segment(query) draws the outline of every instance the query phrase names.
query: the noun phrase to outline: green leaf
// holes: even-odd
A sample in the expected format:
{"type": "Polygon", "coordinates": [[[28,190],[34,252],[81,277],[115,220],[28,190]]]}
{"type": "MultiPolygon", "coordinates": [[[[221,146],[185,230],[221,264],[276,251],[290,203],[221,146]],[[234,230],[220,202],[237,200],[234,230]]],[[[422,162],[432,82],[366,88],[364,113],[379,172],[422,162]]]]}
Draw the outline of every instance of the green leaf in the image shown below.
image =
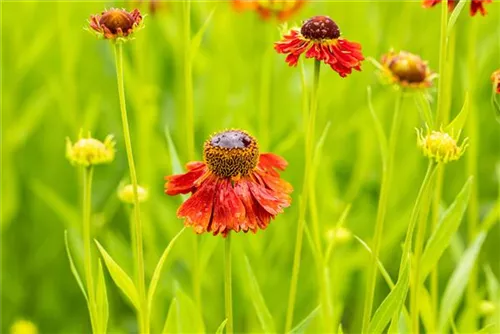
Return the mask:
{"type": "Polygon", "coordinates": [[[436,265],[443,253],[449,245],[452,237],[457,230],[467,207],[471,191],[473,179],[470,176],[453,202],[446,211],[441,218],[438,225],[430,237],[426,245],[421,258],[421,268],[420,281],[423,282],[427,276],[436,265]]]}
{"type": "Polygon", "coordinates": [[[455,7],[448,21],[447,34],[447,36],[451,36],[450,35],[457,20],[457,19],[466,3],[469,1],[467,0],[460,0],[458,4],[455,7]]]}
{"type": "MultiPolygon", "coordinates": [[[[382,262],[377,258],[377,264],[380,271],[383,277],[388,285],[391,289],[391,290],[394,289],[395,285],[387,270],[385,268],[382,262]]],[[[352,235],[369,253],[371,255],[373,254],[371,249],[361,238],[356,235],[352,235]]]]}
{"type": "Polygon", "coordinates": [[[381,155],[382,161],[386,161],[387,157],[388,145],[387,139],[382,125],[378,117],[375,112],[373,107],[372,98],[371,88],[369,85],[367,88],[368,102],[368,104],[369,110],[372,116],[375,126],[376,133],[380,148],[381,155]]]}
{"type": "Polygon", "coordinates": [[[464,103],[461,110],[453,120],[446,126],[445,131],[449,133],[451,133],[455,135],[461,132],[465,124],[469,111],[469,100],[468,93],[466,93],[464,103]]]}
{"type": "Polygon", "coordinates": [[[168,126],[166,126],[164,132],[165,130],[165,136],[167,141],[171,164],[173,174],[179,174],[183,172],[182,164],[180,162],[177,151],[171,137],[170,132],[168,128],[168,126]]]}
{"type": "Polygon", "coordinates": [[[162,269],[165,262],[167,258],[169,253],[176,241],[185,230],[184,226],[171,240],[165,249],[158,262],[155,269],[149,285],[148,294],[148,312],[151,312],[152,308],[152,304],[157,285],[159,281],[162,269]]]}
{"type": "Polygon", "coordinates": [[[246,280],[249,284],[249,296],[251,299],[256,312],[260,323],[264,332],[268,333],[272,333],[276,332],[274,322],[272,317],[266,304],[258,283],[250,264],[247,256],[245,256],[246,280]]]}
{"type": "Polygon", "coordinates": [[[109,316],[109,307],[106,288],[106,284],[103,269],[101,260],[99,258],[98,267],[98,273],[96,291],[96,297],[97,317],[99,321],[100,331],[102,333],[107,333],[107,327],[109,316]]]}
{"type": "Polygon", "coordinates": [[[227,319],[225,319],[220,325],[216,331],[216,334],[222,334],[227,322],[227,319]]]}
{"type": "Polygon", "coordinates": [[[401,277],[399,277],[395,286],[376,311],[370,323],[368,330],[369,333],[382,333],[384,329],[389,323],[394,315],[400,313],[404,304],[408,290],[410,281],[410,260],[408,259],[405,263],[405,267],[401,273],[401,277]]]}
{"type": "Polygon", "coordinates": [[[305,331],[312,321],[317,315],[320,309],[319,305],[314,309],[296,326],[288,333],[291,334],[298,334],[305,333],[305,331]]]}
{"type": "Polygon", "coordinates": [[[470,247],[466,250],[448,282],[441,301],[441,306],[439,314],[439,332],[442,333],[446,332],[449,321],[454,315],[466,287],[471,272],[473,268],[483,243],[486,237],[486,231],[482,231],[476,238],[470,247]]]}
{"type": "Polygon", "coordinates": [[[132,304],[136,309],[139,309],[140,304],[137,290],[132,280],[126,273],[112,258],[105,250],[96,239],[95,242],[99,250],[109,272],[113,280],[118,287],[128,298],[132,304]]]}
{"type": "Polygon", "coordinates": [[[202,41],[202,39],[205,33],[214,14],[216,9],[216,6],[210,13],[199,30],[198,31],[193,37],[191,43],[191,61],[193,61],[198,51],[202,41]]]}
{"type": "Polygon", "coordinates": [[[178,319],[178,303],[176,298],[174,297],[171,302],[169,308],[166,320],[163,328],[161,333],[163,334],[172,333],[178,333],[179,331],[178,329],[179,327],[177,319],[178,319]]]}
{"type": "Polygon", "coordinates": [[[436,310],[433,310],[430,293],[424,285],[421,285],[419,289],[420,306],[419,308],[421,313],[422,321],[425,329],[425,333],[436,333],[435,314],[436,310]]]}
{"type": "Polygon", "coordinates": [[[70,251],[68,239],[68,234],[66,229],[64,233],[65,246],[68,258],[70,263],[70,267],[74,277],[84,296],[88,303],[88,298],[83,284],[75,265],[70,251]]]}
{"type": "Polygon", "coordinates": [[[414,93],[414,97],[417,103],[416,104],[420,111],[422,115],[422,117],[429,128],[434,128],[434,122],[432,114],[432,109],[429,102],[428,98],[426,96],[426,92],[422,91],[415,94],[414,93]]]}
{"type": "Polygon", "coordinates": [[[337,333],[340,334],[344,334],[343,327],[342,329],[342,325],[340,322],[339,325],[337,333]]]}
{"type": "Polygon", "coordinates": [[[321,151],[327,136],[329,129],[331,125],[331,122],[327,122],[321,136],[320,137],[315,146],[313,161],[313,165],[316,166],[320,163],[319,162],[321,155],[321,151]]]}

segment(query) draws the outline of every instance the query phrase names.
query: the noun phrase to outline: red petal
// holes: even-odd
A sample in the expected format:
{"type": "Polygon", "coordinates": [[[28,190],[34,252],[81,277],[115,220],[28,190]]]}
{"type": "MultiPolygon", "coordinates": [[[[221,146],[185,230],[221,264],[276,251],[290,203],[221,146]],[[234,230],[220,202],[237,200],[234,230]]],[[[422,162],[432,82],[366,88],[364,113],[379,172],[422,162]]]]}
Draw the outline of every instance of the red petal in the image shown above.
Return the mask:
{"type": "Polygon", "coordinates": [[[207,171],[204,163],[197,162],[193,162],[186,165],[188,172],[181,174],[168,176],[164,178],[168,181],[165,185],[165,193],[169,195],[185,194],[190,192],[194,192],[197,187],[196,181],[202,177],[207,171]]]}
{"type": "Polygon", "coordinates": [[[263,229],[266,227],[270,219],[270,215],[266,211],[261,208],[258,203],[254,200],[249,188],[248,184],[253,182],[247,178],[243,178],[235,183],[234,190],[237,195],[243,204],[245,208],[246,213],[245,218],[240,224],[243,230],[248,229],[256,233],[257,228],[259,227],[263,229]]]}
{"type": "Polygon", "coordinates": [[[210,223],[214,206],[214,201],[218,184],[218,178],[212,175],[204,181],[199,189],[188,199],[180,206],[177,212],[177,216],[180,218],[185,218],[185,225],[190,226],[194,226],[195,232],[198,233],[206,232],[210,223]]]}
{"type": "Polygon", "coordinates": [[[266,187],[255,182],[247,182],[249,188],[253,197],[263,209],[267,211],[270,215],[274,216],[282,212],[284,207],[290,206],[288,202],[276,196],[274,196],[273,192],[265,188],[266,187]]]}
{"type": "Polygon", "coordinates": [[[288,164],[286,160],[283,158],[277,155],[270,153],[261,153],[259,159],[259,167],[265,170],[272,170],[275,168],[281,170],[285,170],[288,164]]]}
{"type": "Polygon", "coordinates": [[[207,231],[212,231],[214,235],[221,233],[225,236],[229,230],[234,230],[238,232],[240,228],[239,222],[245,219],[245,208],[243,204],[233,188],[230,179],[219,180],[219,185],[216,191],[213,220],[207,231]]]}

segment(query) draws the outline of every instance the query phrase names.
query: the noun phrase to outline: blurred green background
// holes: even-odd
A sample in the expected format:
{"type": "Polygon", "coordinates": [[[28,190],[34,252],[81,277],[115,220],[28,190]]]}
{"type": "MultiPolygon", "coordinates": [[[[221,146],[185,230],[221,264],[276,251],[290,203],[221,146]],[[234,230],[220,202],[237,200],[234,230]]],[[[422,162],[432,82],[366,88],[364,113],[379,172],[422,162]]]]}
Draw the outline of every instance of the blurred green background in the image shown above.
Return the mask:
{"type": "MultiPolygon", "coordinates": [[[[108,2],[2,2],[2,107],[1,224],[2,240],[1,333],[7,332],[15,319],[28,319],[35,323],[41,333],[81,333],[90,331],[86,305],[70,270],[64,246],[64,230],[68,230],[74,255],[81,264],[81,172],[65,159],[65,137],[76,140],[80,129],[91,130],[94,137],[102,139],[109,133],[116,135],[118,156],[113,164],[96,168],[93,192],[93,220],[95,236],[130,274],[132,270],[128,209],[117,200],[116,191],[121,180],[127,181],[128,170],[120,120],[113,52],[110,43],[97,40],[83,29],[90,15],[111,7],[133,8],[136,4],[108,2]]],[[[297,222],[298,201],[303,175],[304,122],[302,115],[300,69],[287,67],[283,56],[272,51],[272,42],[279,39],[279,22],[262,20],[254,11],[236,12],[230,2],[193,2],[191,22],[193,36],[214,11],[193,63],[196,156],[201,159],[202,142],[214,131],[232,127],[245,129],[260,139],[262,148],[286,157],[290,166],[282,176],[294,185],[293,204],[263,232],[234,235],[234,306],[236,331],[262,332],[249,295],[249,283],[244,270],[244,255],[248,256],[278,329],[284,326],[297,222]],[[267,127],[260,117],[262,108],[270,108],[267,127]],[[268,77],[270,81],[268,95],[262,87],[268,77]]],[[[171,155],[164,131],[169,129],[182,163],[186,162],[184,115],[182,12],[181,2],[164,2],[145,18],[146,27],[124,46],[126,93],[139,180],[150,192],[150,200],[143,205],[146,269],[149,277],[163,249],[183,225],[174,213],[182,199],[163,195],[164,176],[172,173],[171,155]]],[[[345,226],[368,242],[373,234],[381,172],[380,155],[373,124],[367,105],[366,88],[372,86],[375,110],[388,130],[396,94],[392,88],[380,85],[373,66],[365,60],[363,70],[343,79],[324,65],[322,69],[317,134],[331,123],[318,171],[317,186],[321,227],[325,239],[347,204],[353,204],[345,226]]],[[[364,55],[378,59],[391,48],[418,53],[437,71],[439,47],[439,8],[423,9],[420,2],[345,2],[309,2],[290,19],[289,27],[313,15],[328,15],[337,22],[345,38],[362,43],[364,55]]],[[[478,26],[477,70],[474,104],[479,120],[478,169],[480,214],[488,213],[499,195],[495,167],[500,161],[500,124],[496,122],[490,102],[491,87],[490,74],[500,66],[500,2],[487,5],[488,16],[469,17],[467,8],[458,19],[452,106],[452,116],[461,109],[467,85],[467,35],[472,23],[478,26]]],[[[427,164],[416,145],[415,128],[423,125],[412,97],[403,101],[404,121],[397,146],[396,169],[384,235],[381,258],[393,277],[397,277],[400,253],[410,211],[427,164]]],[[[331,269],[336,313],[349,333],[360,330],[368,253],[353,240],[337,247],[331,269]]],[[[168,259],[153,310],[153,333],[161,328],[173,296],[186,301],[183,307],[195,319],[199,311],[191,306],[194,233],[190,229],[182,235],[168,259]]],[[[201,315],[207,332],[214,332],[224,318],[222,238],[200,235],[200,250],[202,293],[201,315]]],[[[302,319],[318,305],[316,280],[310,245],[305,238],[294,321],[302,319]]],[[[107,276],[110,305],[110,332],[135,332],[135,314],[107,276]]],[[[465,158],[447,166],[444,190],[444,205],[448,205],[465,182],[465,158]]],[[[489,263],[498,278],[500,231],[498,224],[491,230],[480,256],[480,268],[489,263]]],[[[465,243],[463,230],[454,239],[454,247],[445,253],[439,269],[442,286],[446,282],[465,243]]],[[[386,285],[379,280],[375,305],[388,293],[386,285]]],[[[312,72],[312,61],[305,62],[309,83],[312,72]]],[[[480,294],[484,294],[484,276],[480,270],[480,294]]],[[[147,4],[137,5],[148,14],[147,4]]]]}

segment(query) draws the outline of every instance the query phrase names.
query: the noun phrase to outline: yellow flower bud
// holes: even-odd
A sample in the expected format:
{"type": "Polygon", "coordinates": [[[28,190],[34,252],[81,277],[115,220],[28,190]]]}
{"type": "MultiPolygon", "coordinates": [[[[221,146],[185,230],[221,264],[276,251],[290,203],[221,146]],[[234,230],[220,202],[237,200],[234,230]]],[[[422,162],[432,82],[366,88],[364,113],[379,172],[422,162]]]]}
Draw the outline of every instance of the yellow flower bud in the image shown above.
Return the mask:
{"type": "Polygon", "coordinates": [[[84,138],[80,135],[78,140],[74,145],[68,137],[66,140],[66,156],[73,165],[80,165],[85,167],[112,162],[115,156],[115,143],[112,135],[108,135],[103,142],[93,138],[91,138],[89,133],[88,138],[84,138]]]}
{"type": "MultiPolygon", "coordinates": [[[[133,204],[134,202],[133,186],[130,183],[119,188],[118,192],[118,196],[121,201],[125,203],[133,204]]],[[[147,190],[144,188],[138,185],[137,189],[138,197],[139,202],[143,202],[147,200],[149,195],[147,190]]]]}
{"type": "Polygon", "coordinates": [[[480,313],[485,316],[489,316],[493,314],[494,313],[496,309],[496,305],[492,302],[488,300],[483,300],[479,302],[478,308],[480,313]]]}
{"type": "Polygon", "coordinates": [[[425,136],[423,130],[417,130],[417,141],[418,145],[422,150],[424,155],[431,159],[433,159],[438,163],[446,163],[457,160],[463,155],[467,146],[467,138],[463,141],[461,145],[458,145],[457,140],[451,135],[442,131],[430,131],[428,128],[425,136]]]}
{"type": "Polygon", "coordinates": [[[12,325],[10,329],[10,334],[38,334],[38,330],[35,324],[27,320],[16,320],[12,325]]]}

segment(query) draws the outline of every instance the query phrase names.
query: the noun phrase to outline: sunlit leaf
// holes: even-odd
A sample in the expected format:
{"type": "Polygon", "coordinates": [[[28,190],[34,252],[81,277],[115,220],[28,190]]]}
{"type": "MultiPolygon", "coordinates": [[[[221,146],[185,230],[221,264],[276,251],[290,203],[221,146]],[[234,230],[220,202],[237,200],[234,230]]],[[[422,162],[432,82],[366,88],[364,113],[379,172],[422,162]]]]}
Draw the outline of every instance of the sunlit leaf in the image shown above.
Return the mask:
{"type": "Polygon", "coordinates": [[[453,30],[455,24],[463,8],[468,1],[469,0],[460,0],[459,2],[454,8],[453,12],[452,12],[448,21],[447,34],[447,36],[451,36],[450,35],[453,30]]]}
{"type": "Polygon", "coordinates": [[[96,239],[95,242],[99,250],[109,272],[113,280],[117,286],[128,298],[134,307],[138,310],[140,304],[137,290],[132,280],[125,272],[112,258],[105,250],[96,239]]]}
{"type": "Polygon", "coordinates": [[[83,284],[75,265],[70,251],[68,239],[68,235],[67,230],[65,230],[64,235],[65,246],[67,254],[70,264],[70,266],[72,273],[76,280],[78,285],[88,303],[88,298],[83,284]]]}
{"type": "Polygon", "coordinates": [[[438,225],[433,232],[428,241],[423,252],[420,265],[421,269],[420,281],[424,281],[427,276],[436,265],[445,250],[449,245],[452,237],[457,230],[467,207],[470,195],[473,180],[470,176],[453,202],[446,211],[441,218],[438,225]]]}
{"type": "Polygon", "coordinates": [[[464,127],[469,111],[469,98],[467,93],[465,97],[464,103],[460,111],[454,119],[446,126],[445,131],[449,133],[457,134],[461,132],[464,127]]]}
{"type": "Polygon", "coordinates": [[[216,332],[216,334],[222,334],[226,325],[227,321],[227,319],[225,319],[220,325],[217,329],[216,332]]]}
{"type": "Polygon", "coordinates": [[[320,306],[318,306],[310,312],[302,321],[289,332],[289,334],[300,334],[305,333],[306,330],[310,324],[317,315],[320,309],[320,306]]]}
{"type": "Polygon", "coordinates": [[[169,307],[167,316],[162,330],[162,334],[173,333],[179,333],[178,316],[179,311],[178,308],[178,303],[176,298],[173,298],[171,302],[169,307]]]}
{"type": "Polygon", "coordinates": [[[272,333],[276,331],[273,319],[266,304],[257,280],[254,274],[249,261],[247,257],[245,256],[246,279],[249,284],[249,296],[251,300],[258,317],[263,330],[267,333],[272,333]]]}
{"type": "Polygon", "coordinates": [[[109,314],[109,307],[106,288],[106,284],[103,269],[101,260],[99,260],[98,265],[98,270],[96,292],[96,298],[97,316],[99,320],[100,330],[101,333],[106,333],[107,329],[109,314]]]}
{"type": "Polygon", "coordinates": [[[193,61],[196,56],[202,41],[204,35],[211,21],[216,9],[216,6],[210,13],[198,31],[193,37],[191,41],[191,61],[192,59],[193,61]]]}

